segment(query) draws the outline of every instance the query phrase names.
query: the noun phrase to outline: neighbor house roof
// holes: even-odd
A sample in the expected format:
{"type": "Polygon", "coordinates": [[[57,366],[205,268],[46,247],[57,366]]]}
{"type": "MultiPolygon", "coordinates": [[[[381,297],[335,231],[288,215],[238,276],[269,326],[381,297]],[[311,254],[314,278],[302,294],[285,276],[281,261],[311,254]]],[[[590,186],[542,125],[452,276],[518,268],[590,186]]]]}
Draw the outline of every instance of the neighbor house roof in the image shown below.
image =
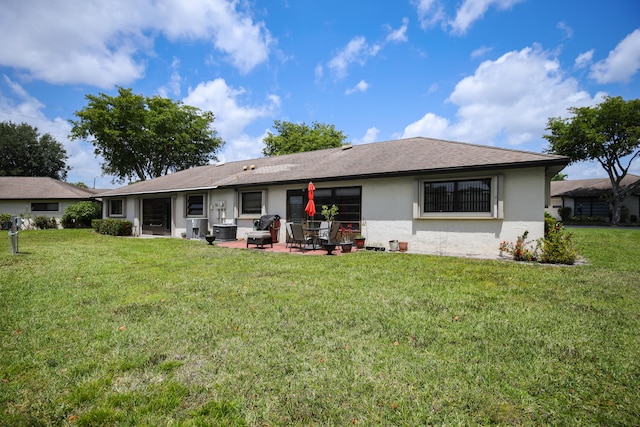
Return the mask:
{"type": "Polygon", "coordinates": [[[48,177],[14,177],[0,176],[0,200],[13,200],[64,199],[75,199],[82,200],[94,197],[97,192],[96,190],[86,189],[67,183],[48,177]]]}
{"type": "MultiPolygon", "coordinates": [[[[550,189],[551,197],[560,197],[564,196],[573,197],[581,197],[598,196],[608,191],[611,191],[611,183],[609,178],[597,178],[595,179],[569,180],[561,181],[552,181],[550,189]]],[[[634,194],[640,194],[640,176],[629,174],[622,180],[621,185],[625,187],[630,185],[634,185],[638,188],[634,194]]]]}
{"type": "Polygon", "coordinates": [[[554,174],[565,167],[569,161],[567,157],[440,140],[417,137],[405,139],[343,147],[197,167],[141,182],[99,194],[100,197],[230,187],[237,187],[295,182],[339,180],[397,176],[458,171],[477,171],[500,168],[539,166],[552,167],[554,174]]]}

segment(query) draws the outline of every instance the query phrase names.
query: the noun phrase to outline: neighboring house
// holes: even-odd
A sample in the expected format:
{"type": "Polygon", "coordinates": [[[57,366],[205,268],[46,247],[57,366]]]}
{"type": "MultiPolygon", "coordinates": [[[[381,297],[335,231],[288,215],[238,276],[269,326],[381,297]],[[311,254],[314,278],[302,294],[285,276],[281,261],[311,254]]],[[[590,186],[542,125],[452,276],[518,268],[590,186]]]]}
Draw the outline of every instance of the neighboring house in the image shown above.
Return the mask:
{"type": "Polygon", "coordinates": [[[14,177],[0,176],[0,213],[7,213],[13,216],[19,216],[26,220],[39,216],[54,218],[59,222],[67,207],[80,201],[92,200],[99,190],[86,189],[48,177],[14,177]]]}
{"type": "MultiPolygon", "coordinates": [[[[548,212],[557,219],[561,219],[557,209],[567,207],[571,209],[571,216],[590,218],[599,217],[608,222],[611,216],[609,206],[606,198],[611,192],[611,183],[609,178],[556,181],[551,182],[551,208],[548,212]]],[[[635,192],[624,200],[623,205],[629,210],[629,219],[636,223],[640,215],[640,176],[629,174],[622,181],[622,186],[634,185],[637,187],[635,192]]]]}
{"type": "MultiPolygon", "coordinates": [[[[302,222],[306,220],[307,186],[310,180],[315,186],[316,221],[321,220],[321,206],[335,204],[339,207],[338,221],[362,232],[369,242],[385,243],[395,239],[409,242],[409,250],[423,253],[483,256],[495,256],[502,240],[513,241],[526,230],[533,239],[543,236],[544,206],[549,202],[549,180],[569,163],[566,157],[417,137],[399,140],[351,146],[197,167],[101,193],[105,218],[121,218],[133,221],[135,234],[157,234],[178,237],[184,235],[191,237],[195,228],[216,231],[231,229],[234,237],[244,238],[260,215],[280,215],[283,221],[302,222]]],[[[280,229],[279,240],[285,241],[285,226],[280,229]]]]}

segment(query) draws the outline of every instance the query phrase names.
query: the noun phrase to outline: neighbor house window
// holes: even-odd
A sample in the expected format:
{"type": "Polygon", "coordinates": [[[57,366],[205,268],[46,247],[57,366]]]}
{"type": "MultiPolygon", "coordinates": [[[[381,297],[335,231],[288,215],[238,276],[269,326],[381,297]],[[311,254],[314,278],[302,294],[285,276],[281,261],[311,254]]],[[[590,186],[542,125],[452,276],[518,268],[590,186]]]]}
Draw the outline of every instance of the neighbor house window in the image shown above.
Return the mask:
{"type": "Polygon", "coordinates": [[[205,196],[202,194],[196,194],[192,195],[187,195],[186,200],[186,216],[190,217],[195,216],[204,216],[205,212],[205,196]]]}
{"type": "Polygon", "coordinates": [[[451,216],[474,217],[500,217],[498,202],[498,177],[449,180],[427,181],[422,182],[421,216],[426,217],[451,216]]]}
{"type": "Polygon", "coordinates": [[[240,193],[240,211],[242,215],[255,215],[259,216],[262,214],[263,198],[263,191],[253,191],[251,192],[244,192],[240,193]]]}
{"type": "Polygon", "coordinates": [[[31,211],[58,211],[59,209],[59,203],[55,202],[39,202],[35,203],[31,203],[31,211]]]}
{"type": "Polygon", "coordinates": [[[111,199],[108,203],[108,216],[115,217],[119,217],[124,216],[124,200],[122,199],[111,199]]]}

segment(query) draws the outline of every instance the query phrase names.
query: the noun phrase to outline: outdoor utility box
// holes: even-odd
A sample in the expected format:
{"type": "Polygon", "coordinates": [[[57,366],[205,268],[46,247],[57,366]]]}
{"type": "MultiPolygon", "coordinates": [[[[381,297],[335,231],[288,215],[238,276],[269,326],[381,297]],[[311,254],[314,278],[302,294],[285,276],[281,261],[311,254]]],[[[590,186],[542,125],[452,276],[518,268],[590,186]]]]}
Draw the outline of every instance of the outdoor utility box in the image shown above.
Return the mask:
{"type": "Polygon", "coordinates": [[[237,225],[231,224],[213,224],[213,235],[215,235],[217,241],[233,241],[237,240],[236,235],[237,237],[237,225]]]}
{"type": "Polygon", "coordinates": [[[187,219],[186,237],[190,239],[201,239],[205,237],[208,233],[208,219],[204,218],[198,218],[196,219],[187,219]]]}
{"type": "Polygon", "coordinates": [[[20,229],[22,225],[22,218],[18,217],[12,217],[10,223],[6,224],[8,228],[8,233],[10,250],[13,255],[17,254],[19,249],[19,245],[18,238],[20,229]]]}

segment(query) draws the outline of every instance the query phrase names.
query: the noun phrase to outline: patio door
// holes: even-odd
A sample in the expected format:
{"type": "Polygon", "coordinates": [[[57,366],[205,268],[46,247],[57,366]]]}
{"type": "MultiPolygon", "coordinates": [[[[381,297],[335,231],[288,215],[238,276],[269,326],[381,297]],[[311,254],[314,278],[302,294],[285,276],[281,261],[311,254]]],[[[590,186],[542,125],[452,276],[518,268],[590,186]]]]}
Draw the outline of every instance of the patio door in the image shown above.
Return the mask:
{"type": "Polygon", "coordinates": [[[171,224],[172,220],[171,213],[171,198],[156,198],[152,199],[143,199],[142,208],[142,234],[161,235],[171,236],[171,224]]]}

